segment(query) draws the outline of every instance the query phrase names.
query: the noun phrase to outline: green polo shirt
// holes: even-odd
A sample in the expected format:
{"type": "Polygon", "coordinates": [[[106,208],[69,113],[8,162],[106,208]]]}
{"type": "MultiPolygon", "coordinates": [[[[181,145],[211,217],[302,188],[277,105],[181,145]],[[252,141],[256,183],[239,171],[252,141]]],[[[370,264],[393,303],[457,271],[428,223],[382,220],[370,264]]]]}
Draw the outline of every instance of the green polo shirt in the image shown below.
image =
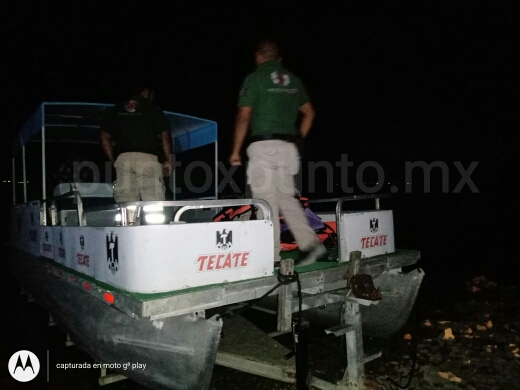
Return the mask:
{"type": "Polygon", "coordinates": [[[256,71],[246,77],[242,85],[238,102],[239,107],[247,106],[252,108],[251,136],[256,135],[282,134],[297,135],[297,121],[299,108],[310,100],[300,79],[292,73],[287,70],[277,61],[268,61],[258,66],[256,71]]]}

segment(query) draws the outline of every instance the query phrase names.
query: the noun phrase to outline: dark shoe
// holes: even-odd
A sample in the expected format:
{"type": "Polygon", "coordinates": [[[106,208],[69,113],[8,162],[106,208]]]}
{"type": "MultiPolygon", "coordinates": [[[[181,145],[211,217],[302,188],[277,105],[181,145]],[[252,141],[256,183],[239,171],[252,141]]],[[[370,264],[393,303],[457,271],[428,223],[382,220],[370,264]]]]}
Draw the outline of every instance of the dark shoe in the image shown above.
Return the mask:
{"type": "Polygon", "coordinates": [[[327,252],[326,249],[322,243],[320,241],[320,243],[310,250],[306,251],[301,251],[299,258],[299,260],[296,265],[299,266],[306,266],[314,263],[323,256],[327,252]]]}

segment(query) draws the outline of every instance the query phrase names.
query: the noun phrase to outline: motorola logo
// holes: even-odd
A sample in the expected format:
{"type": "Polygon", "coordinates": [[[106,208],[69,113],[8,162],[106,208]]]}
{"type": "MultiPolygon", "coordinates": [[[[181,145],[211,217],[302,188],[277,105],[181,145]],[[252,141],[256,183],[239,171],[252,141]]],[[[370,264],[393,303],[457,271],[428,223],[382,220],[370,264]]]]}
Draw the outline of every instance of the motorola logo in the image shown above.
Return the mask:
{"type": "Polygon", "coordinates": [[[25,350],[21,350],[13,354],[10,359],[8,365],[9,372],[14,379],[20,382],[28,382],[34,379],[38,374],[40,369],[40,365],[39,360],[35,354],[29,351],[25,350]]]}

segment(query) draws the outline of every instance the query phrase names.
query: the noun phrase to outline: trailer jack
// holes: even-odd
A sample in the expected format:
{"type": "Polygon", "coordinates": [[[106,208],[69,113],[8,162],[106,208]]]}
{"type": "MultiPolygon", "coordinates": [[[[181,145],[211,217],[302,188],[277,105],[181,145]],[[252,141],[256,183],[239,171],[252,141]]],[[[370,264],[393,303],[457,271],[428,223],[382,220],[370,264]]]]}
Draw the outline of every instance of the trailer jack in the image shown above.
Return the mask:
{"type": "MultiPolygon", "coordinates": [[[[308,337],[309,321],[299,321],[293,323],[294,351],[288,354],[290,357],[295,356],[296,360],[296,384],[297,390],[309,390],[309,378],[308,355],[308,337]]],[[[287,354],[285,358],[287,360],[287,354]]]]}

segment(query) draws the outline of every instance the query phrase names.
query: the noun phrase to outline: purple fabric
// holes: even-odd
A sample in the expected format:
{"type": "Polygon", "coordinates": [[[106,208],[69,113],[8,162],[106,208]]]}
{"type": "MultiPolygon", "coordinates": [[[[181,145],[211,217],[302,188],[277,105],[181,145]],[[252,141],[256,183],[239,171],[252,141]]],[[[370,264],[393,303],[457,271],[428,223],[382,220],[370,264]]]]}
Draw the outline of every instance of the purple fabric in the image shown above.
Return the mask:
{"type": "MultiPolygon", "coordinates": [[[[317,230],[323,228],[325,226],[320,217],[318,216],[308,208],[304,210],[310,225],[314,230],[317,230]]],[[[281,233],[282,233],[288,230],[288,226],[284,223],[281,220],[280,227],[281,233]]]]}

